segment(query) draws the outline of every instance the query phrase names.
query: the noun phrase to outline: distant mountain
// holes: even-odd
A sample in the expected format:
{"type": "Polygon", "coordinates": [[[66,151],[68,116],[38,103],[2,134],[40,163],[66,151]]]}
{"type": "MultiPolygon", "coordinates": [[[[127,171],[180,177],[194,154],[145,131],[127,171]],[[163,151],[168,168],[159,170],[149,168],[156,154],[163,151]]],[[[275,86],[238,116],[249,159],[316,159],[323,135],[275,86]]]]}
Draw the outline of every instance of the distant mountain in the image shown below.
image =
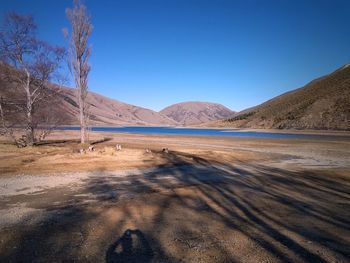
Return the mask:
{"type": "Polygon", "coordinates": [[[289,129],[320,129],[325,130],[329,129],[338,130],[350,130],[350,64],[344,66],[332,73],[314,80],[303,87],[281,95],[255,107],[239,112],[229,119],[209,124],[209,126],[222,126],[242,128],[266,128],[289,129]]]}
{"type": "Polygon", "coordinates": [[[166,116],[183,125],[192,125],[201,124],[210,121],[228,118],[235,113],[221,104],[205,102],[183,102],[181,103],[174,104],[161,110],[160,113],[166,116]]]}
{"type": "MultiPolygon", "coordinates": [[[[93,124],[104,124],[127,125],[176,125],[177,123],[173,120],[157,112],[144,108],[125,103],[112,99],[103,96],[93,92],[89,92],[87,99],[88,109],[89,107],[90,118],[93,124]]],[[[60,94],[66,105],[65,110],[68,113],[73,116],[77,116],[78,112],[78,107],[75,93],[76,89],[66,88],[62,88],[60,94]]]]}

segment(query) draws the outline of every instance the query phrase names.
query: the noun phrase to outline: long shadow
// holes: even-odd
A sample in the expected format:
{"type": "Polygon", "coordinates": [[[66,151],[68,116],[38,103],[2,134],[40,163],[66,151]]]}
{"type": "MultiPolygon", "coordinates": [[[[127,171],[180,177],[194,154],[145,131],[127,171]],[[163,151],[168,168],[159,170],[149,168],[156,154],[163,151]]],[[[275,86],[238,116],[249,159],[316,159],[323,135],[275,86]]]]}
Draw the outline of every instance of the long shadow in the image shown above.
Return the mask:
{"type": "MultiPolygon", "coordinates": [[[[266,167],[253,167],[255,172],[235,168],[224,163],[212,162],[199,158],[192,158],[196,164],[204,165],[206,168],[198,168],[195,176],[190,173],[186,173],[177,169],[180,175],[176,177],[182,182],[194,184],[198,182],[206,185],[206,188],[200,187],[203,194],[225,210],[229,216],[220,214],[222,220],[237,228],[237,224],[232,224],[232,219],[235,218],[258,231],[264,236],[271,238],[292,252],[304,261],[311,262],[327,262],[321,257],[279,231],[273,224],[284,228],[321,245],[326,245],[335,252],[349,259],[349,243],[344,238],[334,235],[329,231],[326,238],[324,233],[314,228],[316,222],[330,225],[333,229],[338,227],[338,231],[348,231],[350,226],[349,215],[349,209],[342,214],[334,213],[337,203],[332,201],[337,191],[342,194],[337,195],[341,202],[349,207],[350,195],[349,181],[332,180],[318,176],[301,173],[291,173],[281,169],[277,170],[266,167]],[[246,199],[240,198],[238,194],[229,190],[230,185],[234,187],[245,188],[274,198],[277,202],[302,215],[313,218],[312,225],[289,225],[283,222],[282,218],[267,216],[265,212],[259,209],[246,199]],[[222,177],[225,182],[213,180],[209,178],[202,179],[196,175],[203,175],[207,169],[218,169],[213,173],[222,177]],[[212,194],[213,188],[230,205],[224,206],[222,199],[215,199],[212,194]],[[231,177],[224,176],[226,169],[235,172],[239,176],[231,177]],[[232,206],[244,214],[244,218],[238,216],[232,206]],[[300,196],[298,198],[291,198],[290,192],[300,196]],[[269,182],[268,186],[264,185],[264,180],[269,182]],[[281,175],[287,177],[282,180],[281,175]],[[225,169],[216,168],[220,166],[225,169]]],[[[290,261],[285,254],[278,249],[264,237],[257,237],[242,229],[240,230],[268,250],[284,261],[290,261]]],[[[187,162],[177,154],[177,158],[169,154],[169,161],[183,165],[187,162]]],[[[215,213],[214,209],[210,212],[215,213]]]]}
{"type": "Polygon", "coordinates": [[[96,140],[89,143],[92,145],[94,145],[99,144],[105,142],[111,141],[113,138],[109,137],[105,137],[105,138],[98,140],[96,140]]]}
{"type": "Polygon", "coordinates": [[[81,142],[77,139],[70,139],[68,140],[46,140],[38,142],[37,141],[34,145],[39,147],[40,146],[45,146],[49,145],[52,146],[61,145],[69,143],[73,143],[77,144],[81,142]]]}
{"type": "Polygon", "coordinates": [[[227,214],[223,215],[212,210],[211,213],[219,215],[222,221],[234,228],[238,229],[250,238],[254,240],[271,253],[286,262],[293,262],[276,244],[285,247],[303,261],[326,262],[323,258],[305,247],[286,235],[281,233],[278,228],[284,228],[321,245],[326,241],[334,252],[348,258],[349,254],[348,245],[344,239],[330,234],[327,239],[322,232],[317,232],[306,225],[291,226],[283,222],[283,218],[272,217],[259,208],[255,207],[249,200],[242,198],[236,193],[230,190],[229,185],[267,196],[280,204],[297,213],[312,218],[317,222],[330,225],[335,228],[346,230],[350,224],[348,217],[331,213],[331,209],[335,207],[331,200],[334,194],[345,202],[350,200],[348,184],[336,181],[331,181],[322,177],[311,176],[304,173],[293,173],[280,169],[265,167],[258,167],[250,166],[255,170],[253,172],[245,169],[235,167],[225,163],[213,162],[191,155],[173,152],[168,154],[161,153],[163,158],[167,159],[167,164],[159,167],[163,169],[168,167],[168,171],[155,169],[144,177],[162,188],[181,187],[185,185],[206,185],[205,188],[199,187],[203,194],[213,202],[224,209],[227,214]],[[170,184],[161,180],[163,172],[169,173],[176,179],[178,184],[170,184]],[[240,228],[238,223],[233,225],[232,221],[238,221],[245,224],[245,228],[240,228]],[[216,191],[222,197],[218,199],[213,197],[212,191],[216,191]],[[237,210],[243,213],[244,217],[238,215],[237,210]],[[325,201],[329,201],[327,205],[323,205],[325,201]],[[328,207],[328,211],[324,211],[324,207],[328,207]],[[291,192],[298,197],[292,197],[291,192]],[[251,230],[246,231],[247,225],[251,230]],[[344,194],[333,193],[337,191],[344,194]],[[269,242],[270,238],[275,242],[269,242]],[[266,186],[263,181],[268,182],[266,186]],[[188,161],[189,157],[193,161],[188,161]],[[236,172],[236,176],[231,175],[236,172]]]}
{"type": "MultiPolygon", "coordinates": [[[[235,164],[202,158],[195,155],[179,152],[154,152],[156,156],[164,159],[165,163],[141,174],[130,175],[124,178],[105,171],[99,175],[93,176],[86,181],[83,191],[91,195],[97,202],[98,207],[117,207],[123,213],[105,236],[99,236],[100,255],[93,259],[101,262],[101,254],[106,262],[175,262],[180,260],[179,256],[167,253],[167,244],[163,244],[158,236],[171,228],[168,221],[173,205],[177,205],[185,210],[195,212],[196,218],[185,217],[181,219],[198,226],[194,229],[188,229],[180,220],[176,227],[179,236],[175,236],[172,242],[177,245],[184,244],[186,250],[201,249],[190,240],[191,233],[202,231],[202,215],[211,217],[215,221],[224,224],[228,229],[239,232],[255,243],[257,247],[273,257],[274,261],[293,262],[310,262],[345,261],[350,261],[350,242],[348,238],[350,222],[350,181],[332,176],[326,173],[294,172],[258,164],[234,162],[235,164]],[[129,205],[121,206],[121,201],[126,202],[137,197],[139,205],[146,205],[153,200],[152,193],[163,193],[157,203],[158,209],[151,223],[144,227],[136,227],[143,230],[125,230],[128,222],[139,222],[129,205]],[[198,191],[198,195],[182,195],[177,193],[177,189],[189,187],[198,191]],[[321,249],[327,249],[327,256],[317,251],[321,249]],[[114,238],[119,232],[120,238],[114,238]]],[[[7,252],[1,247],[0,257],[4,262],[11,261],[18,262],[25,258],[29,261],[51,259],[84,262],[81,248],[86,242],[86,233],[90,226],[99,216],[97,212],[92,212],[89,205],[84,202],[73,202],[70,206],[55,207],[53,215],[28,228],[17,229],[16,238],[6,245],[7,252]],[[64,236],[72,240],[73,244],[61,244],[58,237],[64,236]],[[73,233],[81,233],[81,237],[69,236],[73,233]]],[[[238,261],[229,250],[229,246],[218,243],[215,248],[225,258],[214,260],[218,262],[233,262],[238,261]]],[[[218,238],[205,233],[210,239],[218,238]]],[[[52,212],[50,204],[46,210],[52,212]]]]}
{"type": "MultiPolygon", "coordinates": [[[[48,145],[53,146],[60,145],[70,143],[80,144],[80,140],[76,139],[70,139],[60,140],[56,139],[58,140],[45,140],[38,142],[35,143],[35,146],[46,146],[48,145]]],[[[97,140],[91,141],[90,143],[91,145],[95,145],[106,142],[110,141],[114,138],[106,137],[105,138],[97,140]]]]}

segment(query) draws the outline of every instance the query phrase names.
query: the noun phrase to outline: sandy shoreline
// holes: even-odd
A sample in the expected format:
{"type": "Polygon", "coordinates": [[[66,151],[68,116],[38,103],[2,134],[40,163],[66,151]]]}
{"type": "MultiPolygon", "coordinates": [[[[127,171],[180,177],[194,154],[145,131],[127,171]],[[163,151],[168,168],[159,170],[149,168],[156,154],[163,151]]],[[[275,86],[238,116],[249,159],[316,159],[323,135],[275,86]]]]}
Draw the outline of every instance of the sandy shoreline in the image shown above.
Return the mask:
{"type": "Polygon", "coordinates": [[[156,154],[146,154],[144,150],[149,149],[158,154],[163,148],[167,148],[171,151],[177,151],[192,154],[197,154],[203,157],[217,160],[221,158],[229,160],[233,159],[245,162],[258,161],[273,162],[280,165],[299,162],[308,165],[322,168],[333,167],[347,167],[350,156],[350,141],[340,139],[336,141],[325,141],[298,139],[271,139],[224,137],[149,135],[128,134],[124,133],[91,132],[89,136],[91,141],[97,141],[107,137],[107,142],[96,144],[94,152],[81,155],[78,150],[82,147],[77,143],[78,131],[56,131],[48,139],[56,143],[29,148],[19,149],[10,145],[0,145],[0,174],[26,174],[78,171],[87,171],[103,169],[111,170],[118,169],[148,168],[154,165],[159,165],[165,162],[156,154]],[[124,150],[117,153],[114,149],[115,144],[122,144],[124,150]]]}

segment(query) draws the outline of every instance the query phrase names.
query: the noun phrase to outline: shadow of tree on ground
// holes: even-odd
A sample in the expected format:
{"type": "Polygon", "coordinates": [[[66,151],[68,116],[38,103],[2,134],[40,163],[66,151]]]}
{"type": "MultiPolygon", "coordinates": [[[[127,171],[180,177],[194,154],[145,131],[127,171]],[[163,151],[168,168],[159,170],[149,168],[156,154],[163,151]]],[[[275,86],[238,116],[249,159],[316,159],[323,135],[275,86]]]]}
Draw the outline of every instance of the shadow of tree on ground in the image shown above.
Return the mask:
{"type": "MultiPolygon", "coordinates": [[[[205,159],[194,155],[178,152],[160,153],[153,153],[166,161],[166,165],[162,165],[138,174],[118,178],[111,172],[91,176],[79,192],[88,195],[83,197],[70,193],[70,198],[58,205],[47,205],[48,216],[42,218],[38,223],[20,227],[11,227],[0,231],[7,238],[0,246],[1,259],[5,262],[38,261],[113,262],[178,262],[182,261],[205,262],[254,262],[261,261],[284,262],[350,262],[350,179],[335,176],[332,172],[312,171],[295,171],[263,165],[258,163],[241,163],[237,161],[233,164],[205,159]]],[[[45,198],[39,195],[34,198],[45,198]]]]}

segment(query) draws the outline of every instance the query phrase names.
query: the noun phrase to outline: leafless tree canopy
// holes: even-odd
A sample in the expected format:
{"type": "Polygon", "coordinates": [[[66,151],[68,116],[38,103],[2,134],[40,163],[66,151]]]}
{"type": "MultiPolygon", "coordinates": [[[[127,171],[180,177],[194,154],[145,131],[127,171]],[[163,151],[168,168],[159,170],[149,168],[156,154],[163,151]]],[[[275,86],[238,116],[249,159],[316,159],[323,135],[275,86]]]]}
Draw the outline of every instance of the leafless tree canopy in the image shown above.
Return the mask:
{"type": "Polygon", "coordinates": [[[11,13],[6,16],[3,27],[0,33],[0,44],[1,74],[1,78],[8,83],[7,88],[16,89],[16,102],[9,101],[4,98],[0,99],[1,107],[2,127],[9,135],[11,126],[25,126],[26,132],[22,137],[26,145],[32,145],[38,139],[43,136],[36,137],[36,130],[41,124],[41,129],[50,117],[50,110],[44,107],[46,99],[55,91],[49,88],[50,82],[57,80],[60,64],[65,55],[65,50],[60,47],[52,46],[36,38],[36,26],[32,17],[19,15],[15,13],[11,13]],[[17,111],[17,118],[13,119],[7,113],[17,111]],[[43,108],[45,108],[47,114],[45,114],[43,108]],[[13,123],[14,121],[19,123],[13,123]]]}
{"type": "Polygon", "coordinates": [[[86,6],[80,2],[82,1],[74,1],[74,5],[73,9],[67,9],[66,12],[67,17],[71,24],[71,32],[70,37],[67,29],[64,34],[70,39],[70,49],[69,56],[70,54],[69,62],[70,68],[75,80],[75,84],[78,92],[78,98],[80,111],[79,118],[80,116],[81,136],[81,143],[85,143],[88,117],[86,98],[88,91],[88,75],[90,71],[90,66],[88,62],[91,52],[91,46],[88,45],[88,40],[92,30],[92,26],[90,17],[87,12],[86,6]]]}

